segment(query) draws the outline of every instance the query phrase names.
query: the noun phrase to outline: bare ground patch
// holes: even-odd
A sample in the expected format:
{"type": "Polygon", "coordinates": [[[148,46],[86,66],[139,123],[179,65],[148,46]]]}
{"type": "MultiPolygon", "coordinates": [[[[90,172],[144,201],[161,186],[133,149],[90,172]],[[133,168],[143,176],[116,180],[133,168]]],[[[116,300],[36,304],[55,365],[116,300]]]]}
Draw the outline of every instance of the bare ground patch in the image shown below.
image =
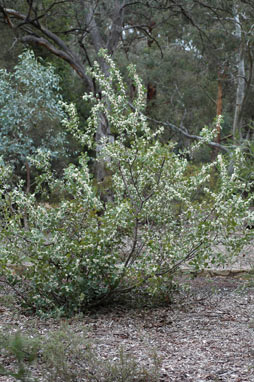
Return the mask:
{"type": "MultiPolygon", "coordinates": [[[[241,274],[238,278],[230,276],[198,276],[191,280],[188,276],[181,276],[181,282],[188,286],[187,290],[176,298],[176,302],[167,306],[152,308],[129,309],[117,306],[100,309],[84,316],[66,320],[41,319],[22,315],[18,307],[10,301],[4,291],[1,295],[0,313],[1,317],[0,326],[3,331],[20,331],[24,333],[36,333],[42,336],[46,336],[64,326],[71,333],[86,337],[91,343],[97,355],[106,362],[114,360],[118,357],[120,348],[137,359],[139,363],[149,368],[154,353],[161,361],[159,381],[170,381],[179,382],[183,381],[194,382],[212,381],[217,382],[250,382],[254,380],[254,275],[241,274]]],[[[40,381],[47,381],[42,364],[33,369],[33,376],[38,377],[40,381]]],[[[12,378],[1,376],[0,382],[12,381],[12,378]]],[[[5,358],[4,362],[14,362],[5,358]]]]}

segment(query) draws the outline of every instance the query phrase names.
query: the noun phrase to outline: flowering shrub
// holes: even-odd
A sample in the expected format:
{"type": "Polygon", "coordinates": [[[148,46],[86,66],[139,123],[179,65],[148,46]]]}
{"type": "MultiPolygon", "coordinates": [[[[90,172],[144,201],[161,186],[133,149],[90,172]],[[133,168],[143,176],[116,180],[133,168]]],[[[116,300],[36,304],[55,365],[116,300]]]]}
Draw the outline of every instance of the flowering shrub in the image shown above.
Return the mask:
{"type": "MultiPolygon", "coordinates": [[[[234,153],[234,173],[228,174],[226,159],[219,155],[214,163],[204,165],[194,174],[188,175],[188,160],[174,153],[174,144],[160,144],[159,137],[162,130],[155,132],[151,130],[144,115],[145,97],[142,85],[132,66],[130,75],[137,91],[136,99],[130,105],[126,87],[114,63],[103,53],[109,65],[109,76],[105,78],[96,65],[93,74],[101,89],[101,97],[96,98],[91,94],[84,97],[93,104],[86,134],[80,131],[74,105],[64,105],[71,118],[64,120],[65,126],[86,145],[95,147],[94,137],[98,120],[103,113],[115,134],[115,140],[108,139],[96,143],[101,145],[99,160],[105,161],[111,174],[110,190],[111,199],[105,203],[101,201],[89,171],[87,156],[82,156],[78,166],[70,165],[65,171],[62,179],[57,180],[51,172],[44,153],[38,150],[38,156],[30,159],[34,165],[44,169],[44,175],[38,177],[34,194],[28,195],[22,191],[22,183],[6,192],[8,169],[1,163],[0,182],[2,223],[0,234],[0,254],[1,272],[7,282],[13,286],[24,305],[39,313],[55,311],[59,314],[72,314],[104,301],[116,294],[123,293],[153,279],[158,281],[150,284],[158,288],[159,282],[168,274],[170,278],[182,264],[187,263],[197,269],[210,264],[222,264],[231,256],[235,256],[251,236],[250,232],[242,229],[251,199],[242,197],[243,186],[238,175],[243,159],[239,150],[234,153]],[[41,193],[46,179],[48,194],[56,189],[63,195],[59,205],[42,204],[37,201],[37,194],[41,193]],[[216,192],[209,186],[210,176],[215,170],[217,174],[216,192]],[[27,215],[28,224],[24,227],[20,218],[27,215]]],[[[203,140],[189,149],[189,155],[212,137],[213,133],[206,128],[202,132],[203,140]]]]}

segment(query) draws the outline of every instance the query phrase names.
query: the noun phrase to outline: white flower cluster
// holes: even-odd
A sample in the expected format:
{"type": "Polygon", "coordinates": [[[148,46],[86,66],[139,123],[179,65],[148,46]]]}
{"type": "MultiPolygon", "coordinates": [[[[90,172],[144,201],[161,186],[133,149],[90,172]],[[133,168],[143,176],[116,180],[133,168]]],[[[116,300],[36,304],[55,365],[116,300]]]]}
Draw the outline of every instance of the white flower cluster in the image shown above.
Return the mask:
{"type": "MultiPolygon", "coordinates": [[[[162,280],[165,273],[173,274],[182,264],[188,263],[196,268],[224,262],[226,254],[221,252],[221,246],[228,250],[228,256],[235,256],[252,236],[243,228],[243,222],[254,217],[248,210],[253,197],[244,197],[242,192],[245,186],[240,176],[243,159],[241,152],[237,150],[231,158],[234,162],[234,172],[230,175],[226,158],[220,155],[214,163],[196,166],[175,153],[173,143],[162,144],[151,130],[143,113],[145,105],[144,90],[133,66],[129,69],[136,88],[136,98],[130,106],[127,89],[113,61],[103,52],[103,58],[108,66],[108,76],[102,73],[97,63],[92,75],[98,83],[101,93],[95,100],[93,95],[86,95],[86,99],[93,103],[87,131],[83,133],[79,128],[79,121],[74,105],[64,105],[70,117],[64,121],[67,128],[79,139],[90,147],[97,146],[94,137],[103,115],[107,120],[116,137],[113,143],[105,136],[103,140],[101,156],[108,158],[109,176],[107,187],[111,194],[109,201],[103,203],[100,197],[100,185],[92,179],[89,169],[87,156],[81,156],[79,164],[67,167],[60,182],[48,169],[48,154],[40,151],[30,160],[47,174],[36,179],[39,185],[48,180],[48,191],[57,190],[60,199],[54,206],[39,202],[35,195],[26,195],[22,190],[22,185],[17,186],[11,193],[11,200],[15,205],[16,213],[5,198],[0,205],[0,213],[9,224],[0,229],[0,263],[2,271],[12,276],[10,264],[23,266],[24,262],[29,262],[29,266],[21,275],[15,274],[14,283],[27,281],[28,299],[34,309],[44,310],[57,308],[67,311],[80,311],[95,300],[140,284],[148,279],[162,280]]],[[[0,194],[5,195],[4,181],[9,170],[0,162],[3,171],[0,175],[0,194]]],[[[206,140],[210,140],[213,132],[203,129],[203,142],[193,146],[195,150],[206,140]]],[[[36,187],[35,192],[41,193],[41,187],[36,187]]]]}

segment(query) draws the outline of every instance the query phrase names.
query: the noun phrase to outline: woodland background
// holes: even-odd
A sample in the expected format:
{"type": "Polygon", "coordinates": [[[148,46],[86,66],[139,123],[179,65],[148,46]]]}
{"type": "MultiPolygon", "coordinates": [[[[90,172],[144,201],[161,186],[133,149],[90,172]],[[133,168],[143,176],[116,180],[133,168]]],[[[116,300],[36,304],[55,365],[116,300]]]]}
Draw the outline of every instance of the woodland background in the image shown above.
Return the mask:
{"type": "MultiPolygon", "coordinates": [[[[53,64],[61,79],[61,92],[65,101],[76,103],[81,120],[85,130],[89,107],[82,99],[82,95],[89,91],[97,92],[96,85],[88,72],[102,47],[110,54],[124,74],[127,64],[134,62],[147,90],[147,106],[146,111],[155,130],[161,125],[165,126],[164,141],[172,140],[177,142],[176,151],[188,146],[204,125],[210,126],[218,115],[223,114],[223,130],[219,130],[215,141],[222,146],[231,145],[246,145],[252,158],[253,120],[253,24],[254,6],[252,1],[182,0],[131,1],[125,0],[65,0],[61,1],[43,0],[0,0],[1,17],[0,30],[1,53],[0,58],[0,67],[12,70],[25,46],[33,49],[36,55],[53,64]]],[[[208,146],[195,158],[197,162],[212,160],[223,147],[208,146]]],[[[114,133],[102,122],[101,131],[97,131],[97,139],[114,133]]],[[[79,148],[75,142],[69,148],[69,160],[75,160],[79,148]]],[[[105,62],[100,57],[99,62],[102,70],[105,74],[107,70],[105,62]]],[[[135,91],[133,84],[129,83],[130,99],[135,91]]],[[[66,158],[62,157],[55,166],[61,168],[66,158]]],[[[97,176],[103,178],[103,173],[97,176]]]]}

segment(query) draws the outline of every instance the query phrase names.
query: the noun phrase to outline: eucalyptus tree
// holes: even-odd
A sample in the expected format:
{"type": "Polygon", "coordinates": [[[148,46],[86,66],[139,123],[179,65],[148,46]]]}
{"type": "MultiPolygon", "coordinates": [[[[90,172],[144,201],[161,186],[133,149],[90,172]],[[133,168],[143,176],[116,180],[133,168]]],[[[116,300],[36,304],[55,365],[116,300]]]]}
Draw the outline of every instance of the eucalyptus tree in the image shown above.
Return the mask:
{"type": "Polygon", "coordinates": [[[246,5],[245,7],[241,6],[236,2],[233,6],[233,13],[234,35],[237,40],[238,49],[236,55],[236,66],[237,70],[236,85],[236,96],[233,129],[233,136],[236,143],[242,140],[244,133],[244,128],[246,133],[247,122],[243,114],[245,110],[245,107],[252,84],[253,66],[253,44],[254,40],[253,31],[253,18],[254,14],[252,8],[252,12],[247,12],[246,5]]]}
{"type": "Polygon", "coordinates": [[[46,66],[41,62],[35,59],[33,52],[27,50],[19,56],[19,61],[12,73],[2,69],[0,71],[0,154],[5,161],[12,165],[17,169],[25,168],[26,176],[26,191],[30,192],[30,158],[37,154],[38,149],[48,153],[51,158],[56,158],[60,155],[64,154],[65,138],[65,134],[60,127],[61,120],[66,116],[60,103],[61,99],[59,84],[59,78],[55,73],[53,67],[49,65],[46,66]]]}
{"type": "Polygon", "coordinates": [[[203,37],[203,42],[199,34],[195,34],[192,28],[192,34],[195,45],[200,49],[205,60],[207,60],[209,72],[217,79],[218,87],[223,87],[224,106],[222,112],[226,117],[229,129],[228,133],[233,137],[234,144],[240,144],[243,139],[249,136],[249,126],[253,118],[249,102],[252,93],[253,77],[253,26],[254,8],[252,2],[239,0],[221,1],[216,0],[210,1],[206,1],[193,0],[192,19],[195,24],[199,25],[203,37]]]}

